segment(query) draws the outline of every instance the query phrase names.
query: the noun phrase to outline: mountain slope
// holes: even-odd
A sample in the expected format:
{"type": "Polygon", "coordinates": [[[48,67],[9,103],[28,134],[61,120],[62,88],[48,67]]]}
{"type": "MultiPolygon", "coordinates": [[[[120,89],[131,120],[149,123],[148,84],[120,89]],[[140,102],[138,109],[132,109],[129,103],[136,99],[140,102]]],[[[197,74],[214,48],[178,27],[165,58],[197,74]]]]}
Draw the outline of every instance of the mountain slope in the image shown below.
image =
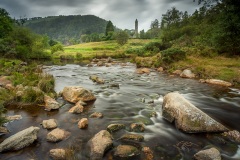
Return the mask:
{"type": "Polygon", "coordinates": [[[43,18],[39,17],[32,18],[28,20],[25,24],[25,26],[29,28],[35,32],[39,34],[45,34],[49,36],[50,38],[61,41],[63,42],[68,41],[71,39],[80,39],[80,36],[84,34],[99,33],[105,33],[107,22],[106,20],[100,18],[93,15],[71,15],[69,16],[51,16],[43,18]]]}

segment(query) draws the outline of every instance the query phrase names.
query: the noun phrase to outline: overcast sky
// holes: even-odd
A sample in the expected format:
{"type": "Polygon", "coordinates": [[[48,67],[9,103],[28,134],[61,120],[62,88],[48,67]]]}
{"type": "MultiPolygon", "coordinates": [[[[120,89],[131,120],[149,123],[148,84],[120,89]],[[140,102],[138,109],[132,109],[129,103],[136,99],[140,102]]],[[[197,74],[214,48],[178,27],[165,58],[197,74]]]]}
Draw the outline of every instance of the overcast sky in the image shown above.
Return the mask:
{"type": "Polygon", "coordinates": [[[161,16],[169,9],[174,6],[181,11],[187,11],[192,14],[198,7],[197,3],[192,0],[0,0],[0,7],[5,9],[9,12],[11,16],[17,18],[25,16],[29,18],[34,17],[42,17],[58,15],[85,15],[89,14],[94,15],[107,20],[111,20],[116,27],[123,29],[134,29],[134,22],[137,18],[139,22],[139,31],[143,29],[148,30],[152,21],[156,19],[161,20],[161,16]]]}

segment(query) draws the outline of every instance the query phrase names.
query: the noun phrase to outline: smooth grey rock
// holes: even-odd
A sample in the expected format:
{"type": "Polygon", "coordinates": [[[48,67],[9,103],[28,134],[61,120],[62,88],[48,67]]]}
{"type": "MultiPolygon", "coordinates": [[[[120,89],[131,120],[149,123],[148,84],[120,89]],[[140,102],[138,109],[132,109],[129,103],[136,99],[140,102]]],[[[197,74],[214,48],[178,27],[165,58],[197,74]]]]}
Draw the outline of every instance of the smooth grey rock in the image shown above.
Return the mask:
{"type": "Polygon", "coordinates": [[[39,127],[34,127],[32,126],[19,132],[11,136],[3,141],[0,145],[0,152],[4,151],[13,150],[19,150],[30,145],[31,144],[37,139],[37,134],[40,129],[39,127]]]}
{"type": "Polygon", "coordinates": [[[183,96],[176,92],[174,92],[168,94],[164,96],[162,108],[162,116],[170,122],[175,122],[175,126],[179,129],[185,132],[191,133],[208,132],[221,132],[228,131],[228,129],[224,126],[210,117],[199,109],[197,108],[183,97],[183,96]]]}

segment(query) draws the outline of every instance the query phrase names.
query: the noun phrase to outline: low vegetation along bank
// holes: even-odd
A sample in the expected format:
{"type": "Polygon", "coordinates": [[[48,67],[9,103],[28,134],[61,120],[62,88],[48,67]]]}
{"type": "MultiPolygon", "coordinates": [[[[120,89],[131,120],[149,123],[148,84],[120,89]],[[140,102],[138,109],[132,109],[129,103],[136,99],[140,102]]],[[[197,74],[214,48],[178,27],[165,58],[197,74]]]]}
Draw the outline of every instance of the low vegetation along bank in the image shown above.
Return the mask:
{"type": "MultiPolygon", "coordinates": [[[[48,95],[52,97],[56,95],[54,90],[54,86],[55,82],[53,76],[42,72],[41,66],[34,64],[28,64],[25,62],[18,60],[13,60],[1,59],[0,62],[0,116],[4,110],[4,106],[15,105],[20,108],[31,106],[37,107],[44,103],[44,95],[48,95]]],[[[0,120],[0,126],[6,121],[3,117],[0,120]]]]}

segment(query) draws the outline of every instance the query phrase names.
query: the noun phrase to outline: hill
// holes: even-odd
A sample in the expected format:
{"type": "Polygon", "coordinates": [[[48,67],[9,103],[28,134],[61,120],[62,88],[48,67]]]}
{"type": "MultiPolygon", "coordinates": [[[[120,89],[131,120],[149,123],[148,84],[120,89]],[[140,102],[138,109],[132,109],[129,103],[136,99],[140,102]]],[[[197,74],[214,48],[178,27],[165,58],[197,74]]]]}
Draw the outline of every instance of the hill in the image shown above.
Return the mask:
{"type": "Polygon", "coordinates": [[[38,17],[30,18],[24,25],[32,30],[37,33],[42,35],[46,34],[48,36],[52,39],[60,41],[66,44],[72,41],[79,41],[81,35],[85,34],[100,33],[105,33],[106,25],[107,25],[107,21],[103,19],[93,15],[71,15],[67,16],[51,16],[43,18],[42,17],[38,17]]]}

